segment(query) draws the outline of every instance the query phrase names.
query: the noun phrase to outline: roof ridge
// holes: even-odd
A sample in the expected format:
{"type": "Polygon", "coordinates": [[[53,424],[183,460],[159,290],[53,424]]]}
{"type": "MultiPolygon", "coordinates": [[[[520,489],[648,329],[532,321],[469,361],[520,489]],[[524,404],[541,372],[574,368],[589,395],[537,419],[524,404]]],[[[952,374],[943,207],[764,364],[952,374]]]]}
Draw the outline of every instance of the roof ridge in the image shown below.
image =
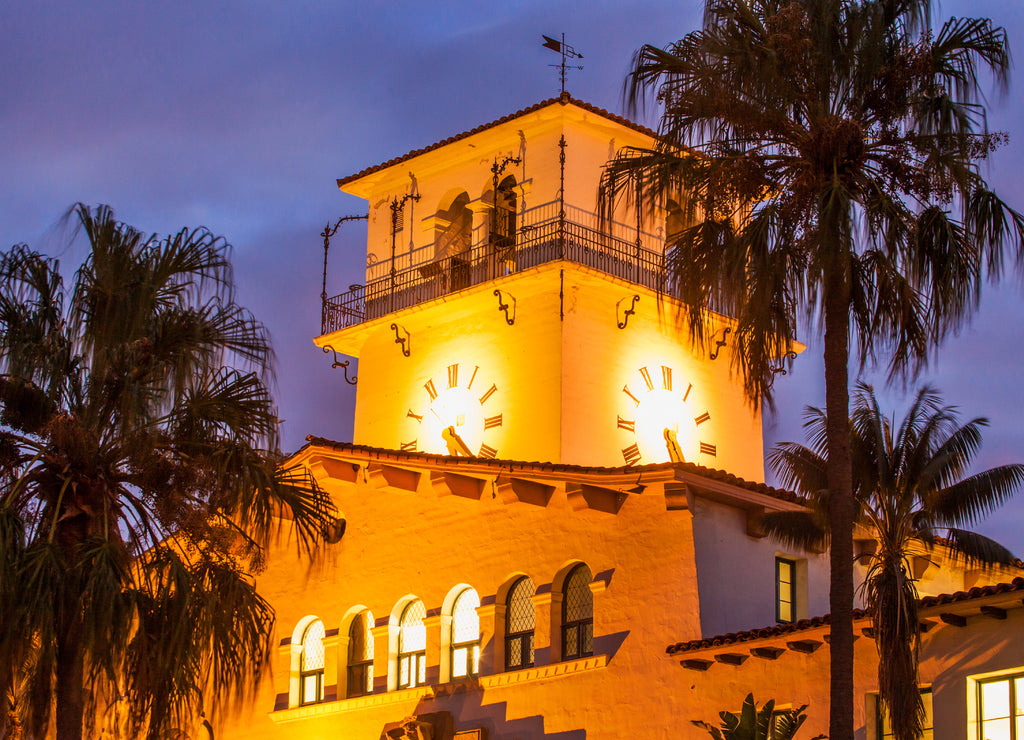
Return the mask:
{"type": "Polygon", "coordinates": [[[473,135],[555,104],[567,105],[571,104],[653,138],[658,138],[658,133],[625,117],[573,97],[567,92],[563,92],[561,95],[543,100],[497,119],[480,125],[421,148],[412,150],[404,154],[337,180],[338,187],[399,164],[404,161],[456,142],[473,135]]]}

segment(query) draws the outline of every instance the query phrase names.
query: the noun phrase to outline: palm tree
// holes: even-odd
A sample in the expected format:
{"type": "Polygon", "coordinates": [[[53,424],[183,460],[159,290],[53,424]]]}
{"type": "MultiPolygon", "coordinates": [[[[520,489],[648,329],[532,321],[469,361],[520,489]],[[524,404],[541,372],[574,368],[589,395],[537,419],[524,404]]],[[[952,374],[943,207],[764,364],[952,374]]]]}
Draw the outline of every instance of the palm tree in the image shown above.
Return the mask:
{"type": "Polygon", "coordinates": [[[978,168],[1002,138],[987,132],[978,76],[987,68],[1004,88],[1009,58],[1005,31],[986,20],[958,18],[931,32],[929,0],[706,0],[703,27],[666,48],[645,45],[636,53],[625,93],[634,111],[653,93],[661,109],[660,140],[652,149],[627,149],[607,165],[601,188],[603,213],[610,213],[620,197],[639,199],[649,213],[670,197],[686,207],[693,221],[666,246],[666,291],[680,299],[691,342],[706,347],[711,326],[709,309],[735,318],[735,361],[752,405],[772,404],[772,373],[792,347],[801,321],[823,333],[830,501],[831,739],[853,740],[853,502],[848,433],[850,351],[856,349],[863,363],[887,351],[892,374],[918,371],[939,341],[975,309],[984,274],[997,278],[1003,266],[1002,242],[1011,234],[1024,252],[1024,220],[989,189],[978,168]]]}
{"type": "MultiPolygon", "coordinates": [[[[867,556],[863,595],[872,620],[879,656],[878,679],[881,698],[888,710],[896,740],[915,740],[920,737],[924,710],[918,689],[917,672],[920,629],[917,591],[910,564],[913,551],[920,546],[943,549],[960,561],[979,566],[1010,565],[1016,561],[1008,550],[992,540],[966,529],[1007,500],[1024,481],[1024,464],[1005,465],[971,475],[965,475],[981,443],[981,430],[989,422],[980,417],[960,426],[954,407],[942,406],[940,396],[930,387],[922,387],[900,425],[882,415],[871,385],[859,383],[856,390],[848,433],[854,473],[855,522],[879,542],[875,552],[867,556]]],[[[818,408],[807,409],[805,425],[811,447],[789,442],[774,447],[768,461],[784,483],[806,496],[812,507],[807,511],[765,515],[765,532],[787,543],[804,547],[820,547],[829,537],[828,507],[826,414],[818,408]]]]}
{"type": "Polygon", "coordinates": [[[78,205],[71,212],[92,249],[67,290],[57,262],[18,245],[0,256],[0,588],[0,688],[17,709],[1,721],[20,726],[26,737],[43,738],[52,722],[61,740],[90,736],[96,719],[115,717],[120,735],[156,738],[185,727],[253,687],[267,665],[274,611],[256,592],[251,576],[261,567],[264,545],[284,526],[304,552],[313,553],[334,517],[329,500],[306,476],[279,467],[277,416],[267,384],[272,356],[265,328],[234,300],[227,242],[203,229],[181,231],[164,239],[147,235],[116,221],[110,208],[78,205]]]}

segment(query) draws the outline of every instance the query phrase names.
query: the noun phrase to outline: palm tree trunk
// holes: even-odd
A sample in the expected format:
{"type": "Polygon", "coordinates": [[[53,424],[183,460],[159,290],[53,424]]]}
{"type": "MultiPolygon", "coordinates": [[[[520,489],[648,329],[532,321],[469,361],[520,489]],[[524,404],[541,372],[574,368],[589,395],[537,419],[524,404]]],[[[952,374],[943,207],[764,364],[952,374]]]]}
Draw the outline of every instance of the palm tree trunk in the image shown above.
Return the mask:
{"type": "MultiPolygon", "coordinates": [[[[57,649],[55,725],[57,740],[81,740],[83,731],[84,709],[84,658],[81,641],[81,619],[74,613],[60,632],[57,649]]],[[[71,606],[77,608],[77,602],[71,606]]]]}
{"type": "Polygon", "coordinates": [[[824,353],[826,404],[827,476],[829,491],[830,567],[830,717],[829,740],[853,740],[853,596],[853,539],[854,505],[852,493],[852,467],[849,425],[849,289],[844,266],[837,257],[842,251],[837,237],[834,242],[837,263],[829,266],[825,284],[824,311],[825,326],[824,353]]]}

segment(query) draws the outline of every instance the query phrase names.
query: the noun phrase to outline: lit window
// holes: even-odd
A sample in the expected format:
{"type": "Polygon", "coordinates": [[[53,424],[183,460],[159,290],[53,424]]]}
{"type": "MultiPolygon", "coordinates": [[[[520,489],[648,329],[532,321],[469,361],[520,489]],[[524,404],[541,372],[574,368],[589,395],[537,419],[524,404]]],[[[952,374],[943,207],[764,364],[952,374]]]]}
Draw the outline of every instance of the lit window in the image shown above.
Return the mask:
{"type": "Polygon", "coordinates": [[[567,660],[590,656],[593,652],[593,595],[589,587],[591,575],[586,565],[580,564],[573,568],[566,579],[563,598],[562,621],[562,659],[567,660]]]}
{"type": "Polygon", "coordinates": [[[796,562],[782,557],[775,557],[776,583],[776,620],[780,623],[790,623],[796,620],[797,607],[795,593],[796,571],[796,562]]]}
{"type": "Polygon", "coordinates": [[[423,620],[426,615],[425,608],[422,601],[417,600],[410,603],[403,612],[400,622],[398,645],[399,688],[409,688],[426,683],[425,668],[426,629],[423,620]]]}
{"type": "Polygon", "coordinates": [[[980,728],[980,737],[984,740],[1024,740],[1024,673],[978,681],[978,713],[980,728]]]}
{"type": "MultiPolygon", "coordinates": [[[[933,740],[933,722],[932,691],[930,687],[920,689],[925,715],[922,725],[922,731],[921,740],[933,740]]],[[[880,698],[877,701],[878,713],[878,724],[877,737],[881,740],[890,740],[894,737],[889,715],[880,698]]]]}
{"type": "Polygon", "coordinates": [[[309,704],[324,700],[324,686],[323,681],[325,652],[323,642],[325,631],[322,621],[316,620],[308,625],[302,636],[300,662],[300,704],[309,704]]]}
{"type": "Polygon", "coordinates": [[[480,639],[479,620],[476,609],[480,604],[479,597],[473,588],[467,588],[460,593],[453,606],[452,619],[451,651],[452,657],[452,677],[456,678],[477,675],[479,668],[480,639]]]}
{"type": "Polygon", "coordinates": [[[535,612],[532,600],[535,590],[532,580],[524,575],[516,581],[510,590],[507,601],[505,647],[506,670],[516,670],[534,666],[534,644],[535,612]]]}
{"type": "Polygon", "coordinates": [[[347,696],[352,697],[359,696],[371,693],[373,689],[373,668],[374,646],[372,631],[374,625],[373,614],[368,610],[359,614],[353,619],[349,632],[349,646],[347,688],[347,696]]]}

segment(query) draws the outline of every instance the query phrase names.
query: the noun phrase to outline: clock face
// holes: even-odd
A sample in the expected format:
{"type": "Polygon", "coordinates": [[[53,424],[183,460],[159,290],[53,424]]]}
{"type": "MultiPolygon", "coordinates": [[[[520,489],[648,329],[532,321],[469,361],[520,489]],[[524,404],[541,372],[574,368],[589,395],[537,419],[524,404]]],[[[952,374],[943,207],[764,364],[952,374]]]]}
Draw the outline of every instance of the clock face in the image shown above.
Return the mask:
{"type": "Polygon", "coordinates": [[[672,462],[710,463],[717,456],[717,447],[713,442],[713,423],[710,414],[702,404],[698,390],[690,383],[674,374],[670,366],[642,366],[623,387],[619,413],[616,422],[623,440],[628,442],[621,450],[626,465],[672,462]]]}
{"type": "Polygon", "coordinates": [[[504,423],[504,415],[500,408],[500,393],[496,385],[485,378],[478,365],[454,363],[428,379],[423,385],[421,403],[407,411],[407,427],[411,434],[410,441],[401,442],[401,450],[418,451],[467,457],[494,458],[498,455],[497,440],[504,423]]]}

